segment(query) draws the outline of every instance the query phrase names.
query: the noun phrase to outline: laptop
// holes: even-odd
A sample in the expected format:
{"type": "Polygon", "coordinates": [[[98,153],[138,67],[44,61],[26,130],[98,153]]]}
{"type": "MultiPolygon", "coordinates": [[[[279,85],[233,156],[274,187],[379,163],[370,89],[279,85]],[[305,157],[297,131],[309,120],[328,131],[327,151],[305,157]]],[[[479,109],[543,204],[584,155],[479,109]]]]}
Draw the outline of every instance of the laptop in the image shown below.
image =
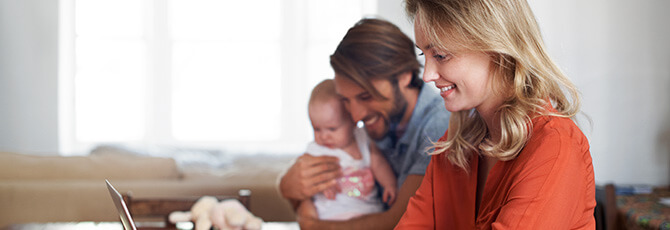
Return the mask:
{"type": "Polygon", "coordinates": [[[137,230],[136,226],[124,201],[121,194],[114,188],[108,180],[105,180],[108,189],[120,217],[121,222],[125,230],[137,230]]]}

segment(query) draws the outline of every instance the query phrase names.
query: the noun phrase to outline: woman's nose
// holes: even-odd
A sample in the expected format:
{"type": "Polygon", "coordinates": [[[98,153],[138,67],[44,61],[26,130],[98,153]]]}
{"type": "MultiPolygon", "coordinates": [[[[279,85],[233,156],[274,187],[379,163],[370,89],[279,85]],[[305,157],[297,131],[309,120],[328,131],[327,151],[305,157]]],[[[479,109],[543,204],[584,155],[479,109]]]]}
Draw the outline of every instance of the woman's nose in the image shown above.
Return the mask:
{"type": "Polygon", "coordinates": [[[431,64],[427,61],[426,60],[424,67],[423,77],[424,82],[429,82],[437,80],[439,77],[437,76],[439,76],[436,71],[432,64],[431,64]]]}

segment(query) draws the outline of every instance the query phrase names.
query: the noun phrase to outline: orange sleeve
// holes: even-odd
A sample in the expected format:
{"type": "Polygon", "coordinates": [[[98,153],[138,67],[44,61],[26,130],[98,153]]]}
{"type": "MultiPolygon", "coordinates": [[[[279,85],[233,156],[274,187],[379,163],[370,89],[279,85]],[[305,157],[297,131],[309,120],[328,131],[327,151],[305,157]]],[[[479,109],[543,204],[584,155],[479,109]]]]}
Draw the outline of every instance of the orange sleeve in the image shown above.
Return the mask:
{"type": "Polygon", "coordinates": [[[433,181],[433,172],[436,155],[433,155],[431,160],[426,170],[426,172],[422,182],[415,195],[410,198],[407,208],[401,219],[395,228],[396,229],[434,229],[434,218],[433,181]]]}
{"type": "Polygon", "coordinates": [[[492,229],[541,229],[594,228],[593,211],[595,204],[595,184],[588,144],[572,139],[567,135],[561,135],[557,132],[553,132],[537,139],[536,143],[528,143],[525,150],[521,153],[531,157],[525,161],[523,167],[517,167],[519,175],[513,182],[509,195],[496,220],[492,225],[492,229]],[[566,226],[571,223],[576,225],[566,226]]]}

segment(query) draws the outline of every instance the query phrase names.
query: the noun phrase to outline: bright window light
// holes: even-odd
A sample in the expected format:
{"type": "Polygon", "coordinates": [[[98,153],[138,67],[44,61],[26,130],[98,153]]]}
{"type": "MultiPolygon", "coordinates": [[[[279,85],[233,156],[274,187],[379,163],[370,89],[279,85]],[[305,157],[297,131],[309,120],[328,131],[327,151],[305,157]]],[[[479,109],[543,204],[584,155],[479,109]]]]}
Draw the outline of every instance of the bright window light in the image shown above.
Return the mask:
{"type": "Polygon", "coordinates": [[[181,42],[174,45],[173,73],[174,77],[172,94],[173,102],[173,128],[175,137],[180,140],[189,141],[232,141],[277,140],[280,135],[281,86],[280,77],[279,48],[276,42],[229,42],[201,43],[181,42]]]}
{"type": "Polygon", "coordinates": [[[135,146],[168,146],[206,148],[242,153],[301,153],[308,141],[313,139],[306,104],[312,87],[322,80],[334,77],[328,59],[346,32],[359,18],[376,14],[377,0],[311,1],[307,0],[285,1],[268,0],[246,1],[191,0],[63,0],[61,27],[61,37],[70,42],[62,42],[63,65],[72,69],[61,74],[62,90],[68,90],[60,100],[64,108],[62,125],[67,132],[60,139],[63,152],[85,153],[95,146],[108,143],[135,146]]]}
{"type": "Polygon", "coordinates": [[[170,10],[170,22],[172,22],[173,50],[172,70],[173,76],[172,98],[174,103],[172,109],[173,118],[172,123],[174,138],[183,141],[263,141],[277,140],[280,136],[281,84],[280,49],[281,8],[277,0],[253,1],[242,1],[234,4],[224,1],[200,0],[196,1],[171,1],[170,10]]]}
{"type": "Polygon", "coordinates": [[[136,1],[87,1],[77,1],[76,9],[76,24],[74,94],[74,100],[75,132],[77,140],[94,142],[129,141],[141,140],[145,132],[145,109],[146,105],[145,88],[146,45],[142,38],[142,28],[140,23],[142,4],[136,1]]]}

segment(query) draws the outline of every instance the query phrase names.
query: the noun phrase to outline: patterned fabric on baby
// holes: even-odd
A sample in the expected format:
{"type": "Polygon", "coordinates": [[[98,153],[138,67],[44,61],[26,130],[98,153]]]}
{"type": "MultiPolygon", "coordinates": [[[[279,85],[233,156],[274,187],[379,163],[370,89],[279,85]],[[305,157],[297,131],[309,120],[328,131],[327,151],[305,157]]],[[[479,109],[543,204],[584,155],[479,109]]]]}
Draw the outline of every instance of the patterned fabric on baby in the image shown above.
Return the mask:
{"type": "Polygon", "coordinates": [[[370,168],[370,158],[369,141],[366,133],[363,128],[355,128],[354,135],[359,149],[361,153],[361,159],[355,159],[348,153],[340,149],[331,149],[312,142],[308,145],[306,152],[316,156],[334,156],[339,158],[343,176],[338,179],[338,184],[340,188],[340,192],[335,195],[335,199],[329,199],[322,193],[314,195],[314,202],[319,218],[323,220],[347,220],[357,216],[372,213],[382,212],[384,207],[378,194],[373,174],[370,168]]]}
{"type": "Polygon", "coordinates": [[[356,167],[348,167],[343,170],[343,175],[338,182],[343,194],[346,194],[347,196],[361,199],[365,199],[368,195],[372,193],[375,187],[375,182],[374,177],[370,168],[364,168],[360,169],[356,167]]]}

